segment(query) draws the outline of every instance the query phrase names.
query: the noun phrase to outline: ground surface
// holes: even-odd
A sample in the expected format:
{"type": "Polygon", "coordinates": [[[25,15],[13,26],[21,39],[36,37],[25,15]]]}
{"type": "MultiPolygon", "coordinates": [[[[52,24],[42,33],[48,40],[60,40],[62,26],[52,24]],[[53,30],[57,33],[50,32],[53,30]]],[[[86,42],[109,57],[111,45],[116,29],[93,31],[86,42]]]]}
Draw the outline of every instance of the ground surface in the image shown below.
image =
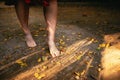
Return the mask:
{"type": "Polygon", "coordinates": [[[39,80],[37,79],[46,80],[97,80],[100,72],[102,68],[101,67],[101,54],[103,53],[104,49],[113,46],[117,47],[118,52],[120,48],[120,46],[115,44],[119,44],[120,34],[119,35],[120,29],[120,13],[119,6],[115,6],[99,4],[95,3],[94,4],[88,3],[70,4],[64,5],[66,4],[60,4],[58,10],[58,21],[56,33],[56,44],[59,50],[63,51],[63,54],[59,57],[54,59],[50,56],[46,42],[47,32],[46,34],[45,28],[45,24],[42,9],[42,7],[38,6],[32,6],[30,9],[30,14],[29,25],[34,38],[37,43],[37,47],[33,48],[28,48],[26,45],[24,38],[24,34],[20,26],[15,13],[14,7],[12,7],[4,6],[3,3],[0,3],[0,57],[0,80],[39,80]]]}

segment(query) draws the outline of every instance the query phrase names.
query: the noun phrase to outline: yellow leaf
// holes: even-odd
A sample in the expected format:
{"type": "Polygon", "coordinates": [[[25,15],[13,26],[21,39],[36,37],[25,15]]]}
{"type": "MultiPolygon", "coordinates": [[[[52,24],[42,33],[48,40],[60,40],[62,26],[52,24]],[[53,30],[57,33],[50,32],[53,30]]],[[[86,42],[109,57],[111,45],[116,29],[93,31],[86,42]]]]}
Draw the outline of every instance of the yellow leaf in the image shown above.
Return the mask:
{"type": "Polygon", "coordinates": [[[42,68],[43,70],[47,69],[47,66],[43,66],[42,68]]]}
{"type": "Polygon", "coordinates": [[[48,57],[46,56],[42,56],[42,60],[44,61],[47,61],[48,59],[48,57]]]}
{"type": "Polygon", "coordinates": [[[80,60],[81,56],[82,55],[78,55],[77,58],[77,60],[80,60]]]}
{"type": "Polygon", "coordinates": [[[103,43],[98,46],[102,48],[106,46],[107,45],[103,43]]]}
{"type": "Polygon", "coordinates": [[[74,32],[71,34],[74,35],[76,33],[74,32]]]}
{"type": "Polygon", "coordinates": [[[91,65],[90,65],[90,67],[95,67],[91,65]]]}
{"type": "Polygon", "coordinates": [[[56,64],[60,65],[61,63],[60,62],[56,62],[56,64]]]}
{"type": "Polygon", "coordinates": [[[5,41],[7,41],[6,37],[4,40],[5,41]]]}
{"type": "Polygon", "coordinates": [[[79,80],[81,78],[79,76],[75,76],[76,80],[79,80]]]}
{"type": "Polygon", "coordinates": [[[37,68],[37,72],[40,72],[40,69],[37,68]]]}
{"type": "Polygon", "coordinates": [[[93,42],[95,39],[92,38],[90,41],[93,42]]]}
{"type": "Polygon", "coordinates": [[[63,36],[62,34],[62,38],[65,38],[64,34],[63,36]]]}
{"type": "Polygon", "coordinates": [[[80,76],[80,73],[79,72],[75,72],[76,75],[79,76],[80,76]]]}
{"type": "Polygon", "coordinates": [[[39,35],[37,34],[33,35],[36,37],[39,35]]]}
{"type": "Polygon", "coordinates": [[[68,41],[71,39],[66,39],[68,41]]]}
{"type": "Polygon", "coordinates": [[[58,47],[61,49],[64,47],[62,46],[58,47]]]}
{"type": "Polygon", "coordinates": [[[99,73],[101,70],[101,68],[98,68],[99,73]]]}
{"type": "Polygon", "coordinates": [[[36,73],[33,75],[37,78],[40,76],[38,75],[40,74],[36,73]]]}
{"type": "Polygon", "coordinates": [[[80,33],[79,35],[78,33],[78,37],[81,37],[80,33]]]}
{"type": "Polygon", "coordinates": [[[37,61],[37,62],[41,62],[42,61],[40,57],[37,61]]]}
{"type": "Polygon", "coordinates": [[[103,43],[98,46],[101,48],[105,48],[103,47],[107,48],[111,45],[108,43],[104,44],[106,43],[103,43]]]}
{"type": "Polygon", "coordinates": [[[45,74],[40,74],[38,78],[39,79],[43,78],[44,76],[45,78],[45,74]]]}
{"type": "Polygon", "coordinates": [[[107,49],[110,45],[110,43],[107,43],[106,46],[107,49]]]}
{"type": "Polygon", "coordinates": [[[61,42],[62,45],[66,44],[64,43],[66,42],[61,42]]]}
{"type": "Polygon", "coordinates": [[[42,48],[42,50],[45,50],[45,48],[42,48]]]}
{"type": "Polygon", "coordinates": [[[99,42],[97,41],[99,40],[94,40],[95,43],[99,42]]]}
{"type": "Polygon", "coordinates": [[[35,78],[36,78],[40,80],[41,78],[45,77],[45,74],[34,73],[36,74],[34,74],[35,78]]]}
{"type": "Polygon", "coordinates": [[[45,34],[42,36],[46,37],[48,35],[45,34]]]}
{"type": "Polygon", "coordinates": [[[102,48],[98,47],[97,50],[100,50],[102,48]]]}
{"type": "Polygon", "coordinates": [[[20,60],[17,60],[16,63],[20,65],[22,66],[20,67],[27,66],[27,64],[20,60]]]}
{"type": "Polygon", "coordinates": [[[47,29],[45,28],[40,28],[39,30],[43,31],[47,29]]]}
{"type": "Polygon", "coordinates": [[[85,70],[83,70],[81,74],[81,76],[85,74],[85,70]]]}

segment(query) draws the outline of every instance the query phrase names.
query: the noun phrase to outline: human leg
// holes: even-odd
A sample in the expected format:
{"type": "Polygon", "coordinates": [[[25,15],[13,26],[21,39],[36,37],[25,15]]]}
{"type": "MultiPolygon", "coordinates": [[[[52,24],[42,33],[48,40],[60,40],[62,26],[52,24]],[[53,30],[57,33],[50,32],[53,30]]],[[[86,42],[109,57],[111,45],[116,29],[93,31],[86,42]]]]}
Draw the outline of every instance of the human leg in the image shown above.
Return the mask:
{"type": "Polygon", "coordinates": [[[25,3],[25,0],[18,0],[15,5],[15,8],[17,16],[20,22],[22,28],[26,36],[25,35],[26,42],[29,48],[30,47],[35,47],[36,45],[36,44],[33,38],[32,37],[31,33],[28,27],[28,23],[29,11],[29,5],[25,3]]]}
{"type": "Polygon", "coordinates": [[[50,52],[50,53],[52,56],[53,57],[59,56],[60,52],[57,48],[55,44],[55,40],[54,42],[55,38],[54,40],[55,36],[55,34],[57,19],[57,0],[49,0],[49,6],[45,6],[44,9],[44,13],[47,26],[48,34],[48,44],[50,52]]]}

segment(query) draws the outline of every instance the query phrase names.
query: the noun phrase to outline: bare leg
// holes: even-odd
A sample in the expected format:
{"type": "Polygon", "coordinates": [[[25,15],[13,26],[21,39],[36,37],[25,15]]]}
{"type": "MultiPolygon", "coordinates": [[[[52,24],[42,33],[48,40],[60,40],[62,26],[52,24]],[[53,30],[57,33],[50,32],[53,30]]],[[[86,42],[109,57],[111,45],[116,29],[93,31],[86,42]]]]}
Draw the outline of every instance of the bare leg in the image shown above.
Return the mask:
{"type": "Polygon", "coordinates": [[[36,44],[33,38],[32,37],[31,33],[28,27],[28,23],[29,11],[29,5],[25,3],[25,0],[18,0],[15,6],[16,12],[19,20],[21,24],[21,26],[26,36],[25,35],[27,45],[29,46],[27,47],[35,47],[36,45],[36,44]]]}
{"type": "Polygon", "coordinates": [[[60,52],[59,51],[56,47],[54,40],[55,35],[55,31],[57,19],[57,0],[49,0],[49,6],[44,7],[44,11],[45,19],[47,24],[48,36],[48,44],[50,52],[50,53],[52,56],[53,57],[59,56],[60,52]]]}

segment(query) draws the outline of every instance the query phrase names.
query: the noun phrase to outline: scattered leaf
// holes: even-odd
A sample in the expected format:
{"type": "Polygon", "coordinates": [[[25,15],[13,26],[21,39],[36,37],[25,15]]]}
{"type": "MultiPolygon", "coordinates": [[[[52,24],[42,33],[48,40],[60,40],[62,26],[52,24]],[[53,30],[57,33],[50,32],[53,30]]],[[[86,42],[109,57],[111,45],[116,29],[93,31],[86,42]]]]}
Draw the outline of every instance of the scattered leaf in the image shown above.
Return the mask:
{"type": "Polygon", "coordinates": [[[107,45],[103,43],[98,46],[101,48],[102,48],[106,46],[107,45]]]}
{"type": "Polygon", "coordinates": [[[46,37],[48,35],[45,34],[42,36],[46,37]]]}
{"type": "Polygon", "coordinates": [[[81,74],[82,77],[85,73],[85,70],[83,70],[81,74]]]}
{"type": "Polygon", "coordinates": [[[107,43],[106,46],[107,49],[110,45],[110,43],[107,43]]]}
{"type": "Polygon", "coordinates": [[[75,76],[75,79],[78,80],[81,78],[79,76],[75,76]]]}
{"type": "Polygon", "coordinates": [[[9,40],[5,38],[4,41],[5,41],[9,40]]]}
{"type": "Polygon", "coordinates": [[[80,60],[82,56],[83,55],[78,55],[77,58],[77,60],[80,60]]]}
{"type": "Polygon", "coordinates": [[[28,66],[27,65],[27,64],[21,60],[17,60],[16,63],[20,65],[22,67],[28,66]]]}
{"type": "Polygon", "coordinates": [[[75,75],[80,76],[81,75],[80,72],[75,72],[75,75]]]}
{"type": "Polygon", "coordinates": [[[40,57],[37,61],[37,62],[41,62],[42,61],[40,57]]]}
{"type": "Polygon", "coordinates": [[[99,73],[101,70],[101,68],[98,68],[99,73]]]}
{"type": "Polygon", "coordinates": [[[42,31],[46,30],[46,28],[39,28],[40,31],[42,31]]]}
{"type": "Polygon", "coordinates": [[[44,75],[46,74],[42,74],[36,73],[34,74],[35,78],[36,78],[40,80],[41,79],[46,76],[44,75]]]}
{"type": "Polygon", "coordinates": [[[61,63],[60,62],[56,62],[56,64],[60,65],[61,63]]]}
{"type": "Polygon", "coordinates": [[[36,37],[39,35],[37,34],[33,35],[36,37]]]}
{"type": "Polygon", "coordinates": [[[76,34],[74,33],[76,32],[72,32],[72,35],[76,34]]]}
{"type": "Polygon", "coordinates": [[[62,38],[65,38],[64,34],[63,36],[62,34],[62,38]]]}
{"type": "Polygon", "coordinates": [[[43,70],[47,69],[47,66],[43,66],[42,69],[43,70]]]}
{"type": "Polygon", "coordinates": [[[46,48],[42,48],[43,52],[45,49],[46,48]]]}
{"type": "Polygon", "coordinates": [[[68,41],[71,40],[67,38],[66,40],[68,41]]]}
{"type": "Polygon", "coordinates": [[[44,61],[47,61],[48,59],[48,57],[46,56],[42,56],[42,60],[44,61]]]}

